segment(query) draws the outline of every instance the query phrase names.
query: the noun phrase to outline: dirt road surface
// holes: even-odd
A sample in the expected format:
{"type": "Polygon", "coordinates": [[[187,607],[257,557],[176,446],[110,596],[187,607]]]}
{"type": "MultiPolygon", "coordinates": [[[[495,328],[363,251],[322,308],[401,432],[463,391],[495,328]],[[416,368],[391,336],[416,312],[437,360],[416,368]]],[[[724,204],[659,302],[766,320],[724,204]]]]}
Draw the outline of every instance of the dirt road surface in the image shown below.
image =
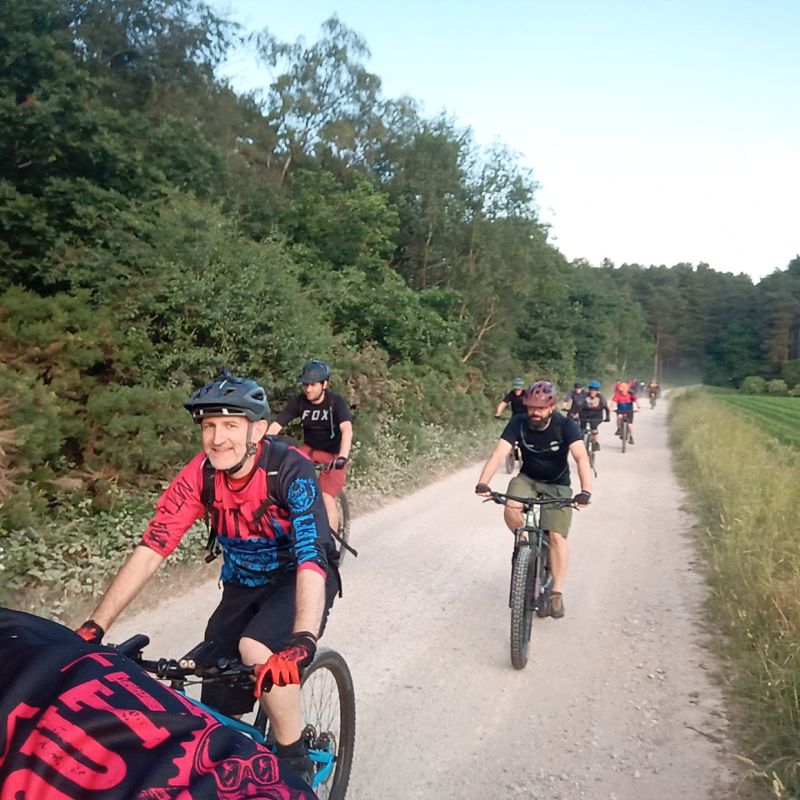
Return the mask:
{"type": "MultiPolygon", "coordinates": [[[[710,677],[711,657],[702,647],[702,580],[696,570],[689,515],[681,510],[684,499],[671,472],[664,402],[655,411],[643,410],[636,418],[636,444],[623,455],[609,424],[603,427],[592,505],[576,516],[569,539],[572,558],[564,594],[567,615],[561,620],[535,619],[529,665],[521,672],[510,667],[508,590],[512,537],[502,524],[502,509],[473,495],[480,469],[474,465],[353,523],[352,537],[361,554],[343,565],[344,597],[336,603],[323,643],[339,650],[352,666],[358,702],[357,747],[348,799],[363,800],[538,798],[544,799],[683,800],[730,796],[734,788],[724,707],[710,677]]],[[[180,656],[198,641],[220,594],[214,581],[156,612],[121,619],[113,630],[112,641],[141,630],[152,636],[152,654],[180,656]]],[[[497,474],[492,487],[504,490],[509,476],[497,474]]]]}

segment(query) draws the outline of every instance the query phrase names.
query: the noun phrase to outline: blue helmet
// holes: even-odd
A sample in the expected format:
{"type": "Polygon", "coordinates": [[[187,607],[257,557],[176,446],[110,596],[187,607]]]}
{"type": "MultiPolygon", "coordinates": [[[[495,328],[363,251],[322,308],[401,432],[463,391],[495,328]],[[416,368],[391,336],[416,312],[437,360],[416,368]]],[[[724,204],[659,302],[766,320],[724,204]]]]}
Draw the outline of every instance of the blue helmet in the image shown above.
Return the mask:
{"type": "Polygon", "coordinates": [[[320,360],[313,360],[305,364],[300,375],[298,377],[298,382],[304,384],[309,384],[326,381],[330,379],[331,372],[327,363],[320,360]]]}
{"type": "Polygon", "coordinates": [[[252,422],[264,419],[269,421],[270,409],[266,392],[263,387],[252,380],[235,377],[227,370],[222,369],[214,380],[194,393],[184,406],[192,415],[197,424],[205,417],[218,416],[243,416],[252,422]]]}
{"type": "Polygon", "coordinates": [[[594,380],[589,383],[588,388],[591,390],[598,390],[602,387],[599,381],[594,380]]]}

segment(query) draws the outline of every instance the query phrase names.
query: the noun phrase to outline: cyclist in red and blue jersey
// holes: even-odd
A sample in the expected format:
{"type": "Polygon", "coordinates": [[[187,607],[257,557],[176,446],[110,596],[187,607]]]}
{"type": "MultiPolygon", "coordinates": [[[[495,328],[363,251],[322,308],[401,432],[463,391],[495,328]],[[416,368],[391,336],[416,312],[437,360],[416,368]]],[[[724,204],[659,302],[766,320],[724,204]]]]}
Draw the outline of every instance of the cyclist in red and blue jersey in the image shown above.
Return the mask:
{"type": "Polygon", "coordinates": [[[633,430],[634,407],[640,411],[640,407],[635,393],[630,392],[629,386],[626,382],[622,382],[611,400],[615,405],[614,411],[617,415],[617,436],[622,436],[622,422],[623,416],[627,416],[628,422],[629,444],[634,445],[633,430]]]}
{"type": "MultiPolygon", "coordinates": [[[[314,771],[301,737],[299,685],[303,670],[311,663],[337,590],[336,555],[313,463],[296,448],[265,438],[270,414],[266,391],[254,381],[236,378],[223,370],[213,382],[198,390],[185,405],[201,428],[203,450],[177,476],[158,501],[155,518],[107,591],[91,618],[77,631],[89,641],[98,642],[117,617],[140,592],[163,561],[176,549],[186,531],[209,512],[212,536],[208,547],[213,551],[215,538],[224,555],[221,577],[223,595],[205,630],[205,639],[217,645],[216,657],[238,657],[246,664],[266,665],[259,674],[271,673],[278,687],[260,698],[277,738],[278,754],[303,775],[314,771]]],[[[251,711],[254,697],[248,689],[209,684],[203,687],[203,701],[231,717],[251,711]]]]}

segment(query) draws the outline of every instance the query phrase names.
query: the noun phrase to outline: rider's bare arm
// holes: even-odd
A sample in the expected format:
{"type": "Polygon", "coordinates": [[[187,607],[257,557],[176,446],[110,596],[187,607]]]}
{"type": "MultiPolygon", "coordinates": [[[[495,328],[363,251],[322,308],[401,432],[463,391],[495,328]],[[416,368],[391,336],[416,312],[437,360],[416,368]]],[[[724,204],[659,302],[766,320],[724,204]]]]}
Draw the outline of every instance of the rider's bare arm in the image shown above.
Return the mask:
{"type": "Polygon", "coordinates": [[[592,489],[592,471],[587,452],[582,440],[574,442],[570,445],[570,453],[577,464],[581,490],[585,492],[591,493],[592,489]]]}
{"type": "Polygon", "coordinates": [[[341,437],[341,442],[338,455],[345,458],[349,458],[353,436],[353,431],[352,422],[348,421],[343,421],[340,423],[341,437]]]}
{"type": "Polygon", "coordinates": [[[267,430],[266,435],[271,436],[279,434],[284,427],[277,422],[272,422],[269,426],[267,430]]]}
{"type": "Polygon", "coordinates": [[[307,631],[319,636],[322,618],[325,605],[325,576],[313,569],[301,569],[297,571],[296,594],[296,608],[293,632],[307,631]]]}
{"type": "Polygon", "coordinates": [[[493,452],[485,464],[480,476],[478,483],[488,485],[500,465],[512,450],[513,445],[504,439],[500,439],[493,452]]]}
{"type": "Polygon", "coordinates": [[[496,416],[500,416],[508,405],[507,403],[501,401],[497,407],[496,412],[496,416]]]}
{"type": "Polygon", "coordinates": [[[106,631],[128,605],[140,592],[161,564],[165,558],[147,546],[141,545],[135,548],[133,552],[117,574],[91,618],[106,631]]]}

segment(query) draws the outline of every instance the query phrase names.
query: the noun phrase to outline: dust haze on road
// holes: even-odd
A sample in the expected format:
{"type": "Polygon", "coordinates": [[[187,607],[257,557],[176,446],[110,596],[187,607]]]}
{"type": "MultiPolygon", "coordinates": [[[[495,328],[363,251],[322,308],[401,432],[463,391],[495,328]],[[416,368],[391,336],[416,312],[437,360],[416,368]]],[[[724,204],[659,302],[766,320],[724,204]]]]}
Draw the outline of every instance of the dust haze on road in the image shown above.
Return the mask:
{"type": "MultiPolygon", "coordinates": [[[[350,664],[356,688],[358,715],[356,751],[348,799],[363,800],[530,798],[554,799],[667,800],[729,796],[735,785],[724,705],[711,677],[714,662],[702,645],[703,581],[695,560],[691,516],[682,510],[684,499],[670,466],[664,401],[655,411],[645,409],[635,417],[636,443],[624,455],[610,425],[601,426],[601,445],[591,507],[575,515],[570,537],[571,561],[564,592],[566,615],[562,620],[534,619],[528,668],[518,672],[510,666],[508,593],[513,538],[502,522],[502,508],[473,494],[481,466],[475,465],[353,522],[352,539],[360,554],[343,564],[344,597],[336,602],[322,644],[338,649],[350,664]]],[[[222,595],[216,582],[209,582],[156,610],[122,618],[112,630],[112,642],[141,631],[152,637],[148,657],[182,655],[202,638],[204,625],[222,595]]],[[[509,477],[502,471],[492,481],[493,488],[504,491],[509,477]]],[[[574,490],[578,490],[575,466],[571,461],[574,490]]]]}

